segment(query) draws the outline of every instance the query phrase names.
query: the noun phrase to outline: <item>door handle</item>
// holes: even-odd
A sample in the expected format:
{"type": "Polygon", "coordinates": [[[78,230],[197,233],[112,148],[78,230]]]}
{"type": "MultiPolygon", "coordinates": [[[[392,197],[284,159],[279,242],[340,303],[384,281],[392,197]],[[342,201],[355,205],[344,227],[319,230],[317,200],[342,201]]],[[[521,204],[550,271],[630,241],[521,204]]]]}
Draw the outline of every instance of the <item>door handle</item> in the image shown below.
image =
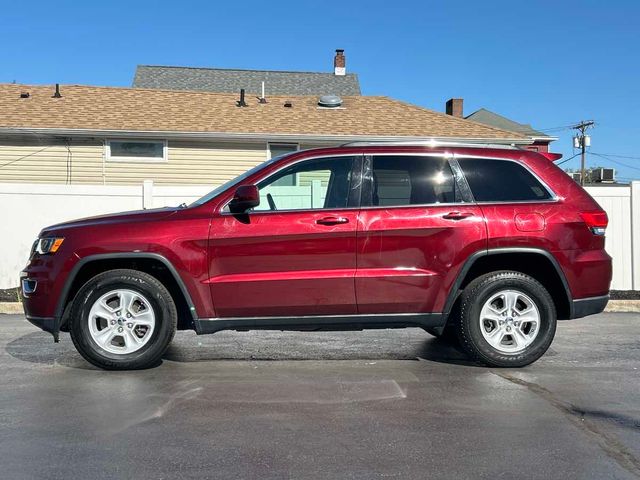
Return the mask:
{"type": "Polygon", "coordinates": [[[329,225],[344,224],[349,222],[348,218],[342,217],[330,216],[328,217],[324,217],[317,220],[316,221],[317,224],[325,225],[329,225]]]}
{"type": "Polygon", "coordinates": [[[442,216],[446,219],[457,220],[461,220],[472,216],[475,215],[471,212],[452,211],[442,216]]]}

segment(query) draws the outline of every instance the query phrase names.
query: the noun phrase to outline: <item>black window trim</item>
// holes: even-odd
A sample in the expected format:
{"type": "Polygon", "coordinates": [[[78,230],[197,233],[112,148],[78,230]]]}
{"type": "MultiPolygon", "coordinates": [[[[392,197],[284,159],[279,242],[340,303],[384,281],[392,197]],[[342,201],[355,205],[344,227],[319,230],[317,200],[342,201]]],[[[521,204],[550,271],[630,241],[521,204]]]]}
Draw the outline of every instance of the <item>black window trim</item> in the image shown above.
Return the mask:
{"type": "MultiPolygon", "coordinates": [[[[249,211],[242,215],[268,215],[282,213],[309,212],[338,211],[360,210],[362,195],[364,157],[363,153],[351,152],[350,153],[334,154],[329,155],[325,154],[300,158],[290,163],[286,163],[267,175],[264,175],[249,183],[240,182],[234,185],[219,195],[221,196],[225,194],[230,190],[234,190],[241,185],[257,185],[263,181],[277,174],[283,170],[303,162],[314,160],[342,157],[353,157],[352,171],[352,184],[356,179],[360,181],[351,187],[350,200],[352,194],[357,204],[353,206],[326,209],[322,208],[294,209],[268,210],[249,211]],[[354,177],[357,173],[358,177],[354,177]]],[[[218,215],[231,216],[237,216],[239,213],[230,212],[228,206],[232,199],[230,197],[218,210],[218,215]]]]}
{"type": "Polygon", "coordinates": [[[429,152],[377,152],[364,155],[363,176],[364,188],[361,189],[361,210],[371,210],[382,209],[438,207],[461,206],[467,206],[474,203],[471,191],[467,185],[465,190],[466,179],[458,165],[459,175],[456,171],[456,168],[451,160],[455,160],[455,156],[450,153],[442,152],[433,153],[429,152]],[[372,187],[372,161],[374,156],[378,157],[385,156],[397,157],[400,156],[423,157],[432,157],[446,160],[451,170],[454,181],[459,189],[463,198],[463,202],[457,202],[445,203],[441,202],[421,204],[395,205],[364,205],[363,199],[367,197],[367,202],[371,203],[372,187]],[[463,177],[464,183],[460,181],[459,174],[463,177]]]}
{"type": "MultiPolygon", "coordinates": [[[[454,154],[453,158],[457,163],[459,159],[464,159],[471,158],[502,161],[515,163],[516,164],[523,168],[535,178],[547,192],[551,198],[540,200],[519,200],[497,201],[475,201],[475,203],[479,205],[510,204],[528,204],[551,203],[556,203],[560,201],[560,199],[552,189],[527,165],[523,162],[517,160],[505,158],[482,155],[466,155],[454,154]]],[[[465,183],[468,183],[461,167],[459,167],[462,174],[465,179],[465,183]]]]}

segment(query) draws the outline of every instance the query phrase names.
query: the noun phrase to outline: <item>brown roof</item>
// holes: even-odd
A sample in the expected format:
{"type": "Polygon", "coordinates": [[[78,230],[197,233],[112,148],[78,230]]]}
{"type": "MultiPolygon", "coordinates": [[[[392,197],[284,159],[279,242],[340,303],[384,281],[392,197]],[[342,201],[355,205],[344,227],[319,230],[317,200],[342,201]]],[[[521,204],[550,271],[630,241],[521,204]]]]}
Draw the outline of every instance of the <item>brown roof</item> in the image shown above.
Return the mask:
{"type": "Polygon", "coordinates": [[[247,96],[248,107],[237,107],[238,94],[66,85],[60,87],[62,98],[52,98],[54,87],[10,84],[0,84],[0,128],[105,130],[169,132],[200,132],[241,134],[339,136],[374,136],[447,137],[493,139],[525,139],[523,135],[454,117],[382,96],[349,96],[343,98],[343,109],[318,109],[316,96],[270,96],[267,104],[259,104],[255,96],[247,96]],[[292,100],[293,108],[283,107],[285,100],[292,100]],[[29,92],[29,98],[20,98],[21,92],[29,92]]]}

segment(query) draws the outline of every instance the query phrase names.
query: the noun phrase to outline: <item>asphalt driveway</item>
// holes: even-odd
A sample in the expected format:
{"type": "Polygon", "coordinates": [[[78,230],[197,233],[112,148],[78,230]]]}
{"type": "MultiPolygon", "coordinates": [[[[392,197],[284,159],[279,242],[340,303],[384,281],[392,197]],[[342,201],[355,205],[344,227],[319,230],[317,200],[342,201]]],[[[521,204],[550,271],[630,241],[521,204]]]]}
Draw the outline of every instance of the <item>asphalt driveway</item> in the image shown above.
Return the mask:
{"type": "Polygon", "coordinates": [[[191,332],[179,332],[160,367],[139,372],[104,372],[91,367],[76,353],[66,333],[58,344],[17,315],[0,315],[0,477],[9,479],[36,478],[84,479],[129,478],[331,479],[418,478],[492,479],[497,478],[627,479],[640,478],[640,314],[605,314],[561,324],[550,352],[533,366],[516,370],[489,369],[469,364],[461,353],[418,329],[331,333],[229,332],[199,337],[191,332]]]}

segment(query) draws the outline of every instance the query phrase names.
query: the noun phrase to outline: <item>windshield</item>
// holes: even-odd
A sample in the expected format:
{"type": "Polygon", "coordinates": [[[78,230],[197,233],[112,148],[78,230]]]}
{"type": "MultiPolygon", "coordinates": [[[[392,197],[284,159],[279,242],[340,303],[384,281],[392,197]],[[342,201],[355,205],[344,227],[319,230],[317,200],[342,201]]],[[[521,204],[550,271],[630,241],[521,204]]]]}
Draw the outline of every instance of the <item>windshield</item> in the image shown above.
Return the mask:
{"type": "Polygon", "coordinates": [[[189,205],[189,207],[199,206],[209,201],[226,190],[235,185],[240,183],[247,178],[268,165],[290,154],[287,154],[275,157],[257,165],[244,173],[232,179],[221,185],[189,205]]]}

